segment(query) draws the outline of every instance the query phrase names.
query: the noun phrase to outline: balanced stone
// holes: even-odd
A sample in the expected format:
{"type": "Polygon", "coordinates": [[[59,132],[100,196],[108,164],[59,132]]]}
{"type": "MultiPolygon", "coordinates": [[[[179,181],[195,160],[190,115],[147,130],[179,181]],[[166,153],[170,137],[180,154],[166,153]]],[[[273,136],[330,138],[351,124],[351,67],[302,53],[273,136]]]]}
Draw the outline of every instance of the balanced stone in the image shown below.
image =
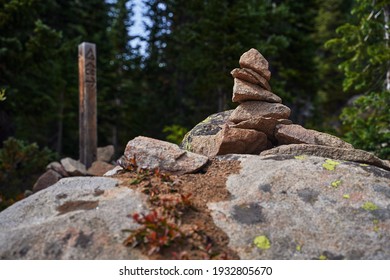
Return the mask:
{"type": "Polygon", "coordinates": [[[268,61],[263,57],[259,51],[253,48],[251,48],[251,49],[243,54],[240,58],[239,63],[242,68],[247,68],[251,69],[255,71],[269,81],[271,76],[271,72],[268,70],[269,66],[268,61]]]}
{"type": "Polygon", "coordinates": [[[307,144],[322,145],[343,148],[349,149],[353,149],[353,146],[337,137],[329,134],[323,133],[313,130],[307,129],[297,124],[287,125],[280,124],[276,126],[275,132],[275,136],[279,144],[307,144]]]}
{"type": "Polygon", "coordinates": [[[248,82],[252,84],[260,85],[263,88],[269,91],[271,91],[271,87],[266,79],[254,71],[250,69],[246,68],[236,68],[231,71],[231,75],[235,78],[237,78],[248,82]]]}
{"type": "Polygon", "coordinates": [[[259,86],[242,80],[235,77],[234,81],[233,94],[232,101],[235,102],[254,101],[256,100],[261,101],[265,101],[273,103],[281,103],[282,101],[280,97],[271,92],[264,89],[259,86]]]}
{"type": "Polygon", "coordinates": [[[287,119],[277,119],[270,117],[259,117],[257,118],[251,118],[247,120],[245,120],[236,124],[232,125],[232,127],[246,129],[254,129],[258,131],[260,131],[266,134],[268,138],[272,140],[276,140],[274,136],[275,128],[278,124],[283,124],[287,125],[292,124],[292,121],[287,119]]]}
{"type": "Polygon", "coordinates": [[[232,123],[238,123],[252,118],[256,119],[260,117],[270,117],[276,119],[287,119],[290,115],[291,110],[286,106],[282,104],[278,103],[272,103],[257,101],[248,101],[243,103],[242,103],[234,110],[229,119],[232,123]]]}
{"type": "Polygon", "coordinates": [[[255,130],[247,129],[234,128],[229,126],[229,124],[225,124],[220,132],[216,136],[216,155],[235,154],[258,154],[262,151],[267,149],[267,136],[263,133],[255,130]]]}

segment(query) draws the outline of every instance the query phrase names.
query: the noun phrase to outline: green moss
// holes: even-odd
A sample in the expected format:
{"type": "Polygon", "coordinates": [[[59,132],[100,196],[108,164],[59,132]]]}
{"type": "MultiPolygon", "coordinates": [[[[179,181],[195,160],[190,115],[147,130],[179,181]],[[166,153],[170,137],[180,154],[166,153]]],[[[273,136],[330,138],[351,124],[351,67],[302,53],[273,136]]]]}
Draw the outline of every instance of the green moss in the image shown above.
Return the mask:
{"type": "Polygon", "coordinates": [[[259,236],[255,237],[254,241],[253,241],[256,246],[261,249],[266,250],[270,248],[271,246],[270,240],[264,235],[259,236]]]}
{"type": "Polygon", "coordinates": [[[334,170],[336,166],[340,164],[341,163],[330,159],[326,159],[325,163],[322,166],[326,169],[330,171],[333,171],[334,170]]]}
{"type": "Polygon", "coordinates": [[[348,194],[344,194],[343,197],[345,199],[349,199],[350,197],[350,195],[348,194]]]}
{"type": "Polygon", "coordinates": [[[320,255],[319,258],[319,260],[327,260],[328,258],[324,255],[320,255]]]}
{"type": "Polygon", "coordinates": [[[305,155],[302,155],[298,156],[294,156],[295,159],[301,160],[305,160],[306,158],[306,156],[305,155]]]}
{"type": "Polygon", "coordinates": [[[332,188],[333,187],[336,188],[340,186],[341,182],[341,180],[337,180],[331,183],[332,188]]]}
{"type": "Polygon", "coordinates": [[[373,211],[379,209],[379,207],[373,203],[371,202],[365,202],[362,207],[365,210],[369,211],[373,211]]]}

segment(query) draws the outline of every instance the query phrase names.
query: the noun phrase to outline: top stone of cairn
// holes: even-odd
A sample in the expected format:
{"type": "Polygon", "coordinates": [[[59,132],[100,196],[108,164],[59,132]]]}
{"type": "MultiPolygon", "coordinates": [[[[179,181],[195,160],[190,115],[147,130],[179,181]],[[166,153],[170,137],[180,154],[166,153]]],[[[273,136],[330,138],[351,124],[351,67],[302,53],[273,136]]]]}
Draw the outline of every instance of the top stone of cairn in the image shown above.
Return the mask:
{"type": "Polygon", "coordinates": [[[269,69],[268,71],[269,64],[268,62],[262,55],[259,51],[253,48],[250,49],[250,50],[242,54],[240,58],[239,63],[242,68],[248,68],[253,70],[268,80],[269,80],[271,75],[269,69]]]}

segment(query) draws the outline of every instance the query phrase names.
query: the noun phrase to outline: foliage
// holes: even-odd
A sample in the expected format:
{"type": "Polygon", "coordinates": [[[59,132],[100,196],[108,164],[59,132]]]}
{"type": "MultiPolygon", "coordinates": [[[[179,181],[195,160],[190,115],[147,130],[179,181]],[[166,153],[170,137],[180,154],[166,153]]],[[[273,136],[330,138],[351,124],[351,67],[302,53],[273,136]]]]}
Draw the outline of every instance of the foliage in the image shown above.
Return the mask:
{"type": "Polygon", "coordinates": [[[9,138],[8,140],[4,141],[2,150],[0,148],[0,195],[4,201],[2,207],[8,206],[23,196],[24,191],[31,188],[37,179],[44,171],[47,164],[56,159],[56,155],[48,149],[46,148],[40,150],[37,144],[35,143],[30,144],[24,141],[18,140],[14,138],[9,138]]]}
{"type": "Polygon", "coordinates": [[[0,101],[2,101],[6,100],[5,91],[5,89],[1,89],[0,92],[0,101]]]}
{"type": "Polygon", "coordinates": [[[339,55],[343,60],[339,67],[345,75],[343,86],[344,91],[351,92],[360,95],[350,106],[345,107],[341,116],[343,121],[346,139],[352,143],[355,147],[372,151],[383,158],[389,158],[390,150],[388,146],[390,142],[389,126],[390,66],[390,55],[388,25],[390,9],[390,5],[385,1],[356,0],[352,10],[353,20],[341,26],[336,30],[340,37],[328,41],[327,46],[337,50],[339,55]]]}
{"type": "Polygon", "coordinates": [[[173,124],[174,125],[166,126],[163,128],[163,132],[169,134],[166,136],[166,140],[173,143],[178,144],[180,144],[183,139],[184,135],[188,132],[188,129],[179,125],[173,124]]]}
{"type": "Polygon", "coordinates": [[[365,150],[373,151],[380,157],[386,159],[390,159],[390,129],[389,125],[390,115],[390,93],[385,91],[377,93],[373,92],[367,95],[361,96],[356,99],[351,106],[344,107],[341,117],[345,126],[346,133],[345,138],[355,146],[365,150]]]}

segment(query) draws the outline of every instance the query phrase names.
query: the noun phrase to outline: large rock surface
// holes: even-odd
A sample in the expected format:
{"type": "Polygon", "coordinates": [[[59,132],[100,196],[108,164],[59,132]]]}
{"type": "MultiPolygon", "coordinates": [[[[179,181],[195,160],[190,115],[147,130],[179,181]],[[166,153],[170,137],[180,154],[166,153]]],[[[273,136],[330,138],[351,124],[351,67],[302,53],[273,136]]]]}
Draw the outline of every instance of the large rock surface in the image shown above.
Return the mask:
{"type": "Polygon", "coordinates": [[[385,169],[390,170],[390,162],[382,160],[370,153],[363,150],[355,149],[349,149],[333,147],[324,146],[320,145],[300,144],[292,144],[290,145],[284,145],[280,146],[261,152],[261,156],[274,155],[293,155],[297,156],[302,155],[312,155],[317,156],[326,157],[338,160],[344,160],[357,162],[374,165],[385,169]]]}
{"type": "Polygon", "coordinates": [[[130,249],[122,244],[127,235],[123,230],[128,229],[134,229],[138,226],[127,215],[137,212],[147,213],[146,201],[144,195],[127,188],[119,188],[117,179],[106,178],[72,177],[63,179],[54,185],[35,194],[11,206],[0,213],[0,259],[141,259],[146,258],[138,252],[130,249]]]}
{"type": "Polygon", "coordinates": [[[233,94],[232,101],[241,103],[247,101],[264,101],[274,103],[281,103],[282,101],[280,97],[269,91],[255,84],[252,84],[241,79],[235,78],[234,81],[233,94]]]}
{"type": "Polygon", "coordinates": [[[229,121],[237,123],[251,119],[255,119],[261,117],[270,117],[276,119],[288,119],[290,115],[291,111],[288,107],[282,104],[278,103],[272,103],[257,101],[248,101],[238,105],[229,118],[229,121]]]}
{"type": "Polygon", "coordinates": [[[390,259],[390,172],[375,167],[362,165],[350,162],[336,162],[325,158],[309,156],[302,157],[286,156],[276,156],[268,158],[248,155],[232,155],[231,159],[241,161],[241,173],[228,177],[227,188],[232,195],[232,200],[208,204],[215,224],[227,233],[230,239],[229,247],[236,251],[241,259],[390,259]]]}
{"type": "MultiPolygon", "coordinates": [[[[229,236],[229,248],[235,250],[241,259],[390,259],[390,172],[377,167],[353,162],[339,161],[313,156],[275,155],[265,157],[252,155],[225,155],[215,159],[222,161],[238,161],[241,167],[238,174],[227,176],[226,187],[231,194],[231,199],[217,202],[205,202],[216,225],[229,236]]],[[[52,186],[16,203],[0,213],[0,259],[142,259],[147,258],[139,250],[124,246],[122,242],[129,235],[122,230],[138,228],[136,224],[129,218],[128,214],[149,212],[145,195],[123,186],[118,186],[119,181],[111,178],[74,177],[63,179],[52,186]]]]}

